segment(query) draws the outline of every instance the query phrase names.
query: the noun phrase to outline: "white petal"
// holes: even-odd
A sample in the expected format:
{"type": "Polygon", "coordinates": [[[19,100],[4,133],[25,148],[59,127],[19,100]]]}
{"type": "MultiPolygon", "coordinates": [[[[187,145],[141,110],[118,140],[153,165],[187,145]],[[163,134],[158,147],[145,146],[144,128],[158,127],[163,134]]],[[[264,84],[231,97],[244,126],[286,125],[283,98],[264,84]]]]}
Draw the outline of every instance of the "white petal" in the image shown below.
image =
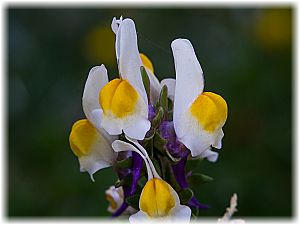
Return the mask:
{"type": "Polygon", "coordinates": [[[132,223],[139,223],[144,222],[148,220],[149,220],[149,218],[147,214],[141,211],[138,211],[138,212],[134,214],[129,217],[129,222],[132,223]]]}
{"type": "Polygon", "coordinates": [[[153,106],[154,105],[155,105],[157,101],[158,101],[162,86],[157,78],[149,69],[145,68],[148,76],[149,77],[150,85],[150,100],[153,106]]]}
{"type": "Polygon", "coordinates": [[[111,142],[91,124],[88,120],[84,119],[85,120],[80,120],[75,123],[72,128],[71,133],[69,138],[71,147],[76,156],[77,154],[80,165],[80,171],[87,171],[90,175],[93,180],[93,174],[97,171],[103,168],[110,166],[115,162],[117,155],[113,150],[111,146],[111,142]]]}
{"type": "Polygon", "coordinates": [[[124,125],[124,133],[131,138],[133,138],[137,140],[143,140],[148,130],[150,129],[151,125],[150,121],[147,119],[140,117],[132,117],[129,121],[128,119],[124,125]]]}
{"type": "Polygon", "coordinates": [[[206,132],[203,128],[198,122],[191,114],[189,110],[188,110],[182,114],[178,121],[174,121],[174,128],[176,125],[177,129],[176,133],[178,140],[184,144],[191,152],[192,157],[198,156],[202,158],[209,157],[208,160],[212,161],[217,158],[217,153],[212,153],[209,151],[212,145],[216,143],[220,137],[221,131],[217,130],[212,133],[206,132]]]}
{"type": "Polygon", "coordinates": [[[207,150],[205,151],[198,156],[201,158],[205,158],[209,161],[212,162],[216,162],[218,158],[218,155],[220,155],[216,152],[209,150],[207,150]]]}
{"type": "Polygon", "coordinates": [[[132,86],[138,91],[144,102],[148,105],[147,95],[143,84],[142,79],[140,72],[140,67],[142,66],[142,62],[140,56],[137,43],[137,38],[135,26],[134,22],[130,19],[124,19],[121,23],[117,32],[116,39],[116,52],[118,63],[120,75],[123,79],[127,79],[132,86]]]}
{"type": "Polygon", "coordinates": [[[103,114],[102,113],[101,126],[111,135],[118,135],[122,133],[123,121],[119,119],[112,118],[103,114]]]}
{"type": "MultiPolygon", "coordinates": [[[[202,93],[204,85],[203,74],[200,64],[197,58],[192,45],[189,40],[183,39],[177,39],[172,42],[171,46],[172,48],[175,66],[176,74],[176,81],[174,103],[174,114],[173,116],[175,125],[184,111],[189,108],[189,107],[198,96],[198,95],[202,93]]],[[[179,132],[178,127],[175,126],[176,133],[179,132]]]]}
{"type": "Polygon", "coordinates": [[[182,205],[180,205],[176,207],[173,213],[172,217],[172,221],[175,222],[185,223],[189,223],[191,218],[191,210],[188,206],[182,205]]]}
{"type": "Polygon", "coordinates": [[[214,144],[212,146],[218,149],[221,149],[222,147],[222,138],[224,137],[224,133],[222,129],[221,129],[219,133],[216,138],[216,140],[214,144]]]}
{"type": "Polygon", "coordinates": [[[96,66],[91,69],[85,84],[82,100],[83,110],[87,118],[92,122],[95,127],[99,126],[99,124],[94,124],[95,120],[93,119],[91,114],[94,110],[101,109],[101,107],[99,103],[99,93],[102,88],[108,83],[108,80],[107,71],[104,65],[100,65],[102,66],[96,66]]]}
{"type": "Polygon", "coordinates": [[[172,78],[165,78],[167,79],[163,79],[161,82],[161,86],[162,86],[166,85],[168,89],[168,98],[170,98],[173,102],[174,100],[175,90],[176,80],[172,78]]]}
{"type": "Polygon", "coordinates": [[[116,17],[113,18],[111,26],[112,30],[116,35],[120,24],[122,21],[122,17],[121,15],[120,19],[116,19],[116,17]]]}

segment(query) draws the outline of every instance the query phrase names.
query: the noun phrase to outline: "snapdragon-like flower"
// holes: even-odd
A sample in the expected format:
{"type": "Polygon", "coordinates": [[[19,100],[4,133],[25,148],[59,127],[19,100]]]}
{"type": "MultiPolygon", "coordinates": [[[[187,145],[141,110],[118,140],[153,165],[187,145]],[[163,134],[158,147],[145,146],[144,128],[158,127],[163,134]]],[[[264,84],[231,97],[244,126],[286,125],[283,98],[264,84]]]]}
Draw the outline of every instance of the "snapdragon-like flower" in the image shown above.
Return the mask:
{"type": "Polygon", "coordinates": [[[97,99],[97,94],[102,87],[101,84],[107,82],[106,70],[103,65],[92,68],[89,73],[85,86],[82,99],[83,110],[87,118],[75,122],[72,128],[69,138],[71,149],[78,158],[80,165],[80,171],[87,171],[90,175],[93,181],[93,174],[99,170],[111,166],[115,162],[117,154],[111,149],[111,143],[117,138],[114,136],[110,136],[106,131],[102,129],[99,123],[100,113],[99,105],[97,99]]]}
{"type": "MultiPolygon", "coordinates": [[[[113,186],[110,186],[105,192],[106,200],[110,203],[107,210],[112,213],[116,213],[119,208],[120,210],[120,206],[121,208],[124,201],[124,192],[122,187],[115,188],[117,187],[113,186]]],[[[130,214],[136,213],[136,210],[129,206],[129,207],[126,208],[126,210],[122,211],[122,214],[127,214],[132,215],[130,214]]]]}
{"type": "Polygon", "coordinates": [[[181,204],[178,195],[174,189],[166,182],[159,176],[151,160],[148,155],[146,150],[135,140],[127,138],[131,142],[136,146],[136,147],[126,142],[118,140],[114,141],[112,144],[113,149],[117,152],[124,151],[133,151],[138,153],[143,158],[147,168],[148,180],[143,189],[140,196],[139,205],[140,211],[130,217],[129,220],[132,223],[140,222],[145,220],[166,221],[176,221],[189,222],[191,214],[191,209],[187,206],[181,204]]]}
{"type": "Polygon", "coordinates": [[[175,39],[171,45],[174,58],[176,74],[176,80],[174,102],[174,115],[173,113],[174,126],[178,140],[184,144],[191,151],[191,155],[206,158],[210,161],[216,161],[218,157],[218,153],[211,151],[211,146],[220,149],[221,147],[221,142],[224,135],[222,128],[227,118],[227,106],[226,102],[221,96],[211,92],[203,92],[204,84],[203,72],[192,45],[187,39],[175,39]]]}
{"type": "Polygon", "coordinates": [[[136,31],[134,22],[130,19],[121,19],[119,20],[113,20],[112,28],[116,34],[116,53],[120,77],[104,84],[99,93],[99,102],[101,110],[101,125],[110,135],[118,135],[124,133],[130,137],[141,141],[145,136],[146,132],[150,129],[150,123],[148,119],[148,100],[147,96],[140,73],[140,68],[142,64],[138,49],[136,31]]]}

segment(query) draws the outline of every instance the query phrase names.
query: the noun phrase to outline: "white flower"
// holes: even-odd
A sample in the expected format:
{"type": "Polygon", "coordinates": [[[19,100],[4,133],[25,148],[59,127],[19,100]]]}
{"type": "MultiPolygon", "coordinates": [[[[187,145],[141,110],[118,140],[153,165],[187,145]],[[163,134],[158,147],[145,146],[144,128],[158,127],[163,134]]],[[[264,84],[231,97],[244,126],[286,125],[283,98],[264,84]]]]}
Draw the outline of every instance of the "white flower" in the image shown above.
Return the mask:
{"type": "Polygon", "coordinates": [[[136,147],[128,143],[118,140],[114,141],[112,144],[113,149],[117,152],[124,151],[134,151],[141,155],[145,162],[147,168],[148,176],[148,180],[143,189],[140,197],[139,204],[140,211],[133,215],[128,218],[131,223],[138,223],[151,220],[151,221],[164,222],[162,221],[171,222],[189,222],[191,215],[191,210],[188,206],[180,205],[180,201],[178,196],[175,190],[166,182],[160,177],[156,171],[154,166],[145,149],[135,140],[131,139],[127,137],[127,139],[133,143],[136,147]]]}
{"type": "MultiPolygon", "coordinates": [[[[110,203],[107,210],[111,213],[115,213],[121,206],[124,201],[124,195],[123,188],[121,187],[116,188],[115,186],[110,186],[109,189],[106,190],[105,193],[106,198],[109,202],[110,203]]],[[[130,206],[128,206],[124,212],[121,214],[127,214],[131,215],[134,213],[136,213],[136,210],[130,206]]]]}
{"type": "Polygon", "coordinates": [[[221,96],[211,92],[203,92],[204,84],[203,72],[192,45],[187,39],[175,39],[171,45],[174,58],[176,74],[176,78],[174,102],[174,111],[173,118],[175,131],[179,141],[181,141],[185,146],[191,150],[191,155],[206,158],[210,161],[216,161],[218,157],[218,153],[211,151],[211,146],[221,149],[221,141],[224,135],[222,128],[227,118],[227,105],[225,101],[221,96]]]}
{"type": "Polygon", "coordinates": [[[120,77],[109,82],[98,84],[104,87],[98,92],[100,108],[100,125],[111,135],[118,135],[122,133],[122,131],[128,136],[135,139],[140,140],[144,138],[146,133],[150,128],[150,122],[148,119],[148,102],[147,95],[145,90],[140,72],[140,68],[142,64],[138,49],[136,32],[134,23],[131,19],[117,20],[114,18],[112,25],[113,30],[116,32],[116,53],[120,77]]]}
{"type": "Polygon", "coordinates": [[[83,110],[87,118],[75,122],[72,128],[69,138],[71,149],[78,158],[80,165],[80,171],[82,172],[87,171],[90,175],[93,181],[93,174],[103,168],[111,166],[115,162],[117,154],[111,149],[111,143],[116,139],[114,136],[110,136],[106,131],[102,129],[99,123],[100,119],[100,111],[97,94],[102,87],[101,84],[107,82],[107,73],[105,68],[103,65],[92,68],[89,73],[85,86],[82,100],[83,110]]]}

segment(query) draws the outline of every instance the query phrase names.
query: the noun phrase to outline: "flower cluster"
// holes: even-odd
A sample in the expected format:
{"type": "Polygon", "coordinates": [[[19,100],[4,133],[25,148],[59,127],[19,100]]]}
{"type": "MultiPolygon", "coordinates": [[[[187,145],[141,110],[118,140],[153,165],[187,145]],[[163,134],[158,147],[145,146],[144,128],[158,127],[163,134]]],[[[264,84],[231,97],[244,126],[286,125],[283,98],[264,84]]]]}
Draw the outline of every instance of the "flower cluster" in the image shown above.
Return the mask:
{"type": "Polygon", "coordinates": [[[224,135],[222,129],[227,117],[227,104],[221,96],[211,92],[204,92],[204,83],[203,72],[190,41],[183,39],[176,39],[171,44],[174,60],[176,75],[176,80],[171,78],[159,81],[155,75],[152,63],[144,54],[139,53],[135,23],[130,19],[121,19],[113,19],[111,27],[116,36],[115,46],[119,77],[109,81],[106,69],[104,65],[93,67],[90,71],[85,84],[82,100],[83,110],[87,118],[75,122],[72,128],[69,139],[71,148],[79,160],[81,171],[87,171],[94,181],[93,174],[103,168],[113,166],[119,178],[115,185],[106,192],[106,196],[110,203],[109,210],[115,216],[127,213],[132,215],[128,218],[132,222],[148,219],[163,220],[189,221],[192,214],[197,215],[199,210],[208,208],[208,206],[200,203],[193,193],[191,186],[193,182],[197,184],[213,179],[203,174],[193,173],[191,166],[205,158],[212,162],[217,160],[219,153],[211,148],[220,149],[222,139],[224,135]]]}

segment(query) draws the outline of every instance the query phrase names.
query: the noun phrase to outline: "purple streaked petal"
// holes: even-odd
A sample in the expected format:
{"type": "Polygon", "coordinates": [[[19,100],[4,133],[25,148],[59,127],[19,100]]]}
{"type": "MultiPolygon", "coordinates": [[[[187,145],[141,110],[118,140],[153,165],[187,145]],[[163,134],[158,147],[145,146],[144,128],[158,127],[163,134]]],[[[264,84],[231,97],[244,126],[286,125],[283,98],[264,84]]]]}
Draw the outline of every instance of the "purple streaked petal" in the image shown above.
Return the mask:
{"type": "Polygon", "coordinates": [[[166,147],[167,149],[172,155],[173,156],[177,158],[179,157],[183,157],[189,154],[189,150],[179,141],[177,139],[176,134],[174,128],[173,122],[171,121],[163,121],[160,126],[160,133],[163,138],[167,139],[168,143],[167,141],[166,147]]]}
{"type": "Polygon", "coordinates": [[[121,206],[117,211],[112,214],[113,217],[116,217],[120,215],[125,211],[128,206],[128,204],[124,201],[121,206]]]}
{"type": "Polygon", "coordinates": [[[154,108],[150,103],[148,106],[148,118],[151,122],[153,119],[156,115],[154,108]]]}
{"type": "Polygon", "coordinates": [[[140,177],[141,170],[143,166],[143,159],[138,153],[134,152],[132,152],[132,160],[133,164],[132,173],[132,181],[130,193],[130,196],[134,194],[137,188],[137,184],[140,177]]]}
{"type": "MultiPolygon", "coordinates": [[[[185,173],[185,167],[187,160],[187,155],[185,155],[177,164],[173,165],[172,166],[173,172],[176,180],[181,188],[187,188],[189,187],[186,174],[185,173]]],[[[209,208],[209,206],[204,204],[202,204],[197,200],[195,196],[193,196],[193,198],[188,202],[188,206],[193,207],[195,207],[201,209],[205,209],[209,208]]]]}

